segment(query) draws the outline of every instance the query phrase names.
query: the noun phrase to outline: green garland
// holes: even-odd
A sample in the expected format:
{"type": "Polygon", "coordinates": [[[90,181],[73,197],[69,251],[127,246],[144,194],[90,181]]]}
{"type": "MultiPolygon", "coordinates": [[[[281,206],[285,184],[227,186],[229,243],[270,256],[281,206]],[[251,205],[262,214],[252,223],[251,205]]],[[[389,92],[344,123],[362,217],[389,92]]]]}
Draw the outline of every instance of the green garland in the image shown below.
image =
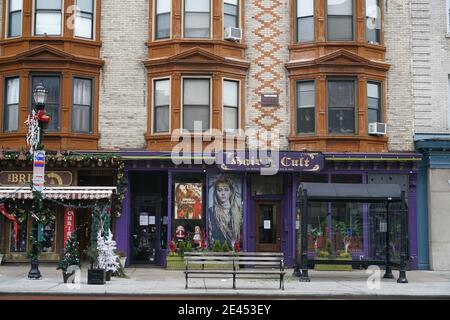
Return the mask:
{"type": "MultiPolygon", "coordinates": [[[[111,214],[118,218],[121,216],[123,208],[123,204],[125,197],[126,187],[124,170],[125,168],[125,163],[119,155],[115,154],[105,154],[99,153],[87,154],[83,154],[75,152],[69,152],[59,153],[46,153],[46,162],[55,162],[73,166],[83,164],[87,165],[93,162],[99,167],[106,167],[117,168],[116,183],[117,193],[113,195],[110,202],[111,206],[111,214]]],[[[6,152],[0,151],[0,163],[4,161],[26,161],[32,163],[33,159],[33,154],[21,152],[6,152]]],[[[33,192],[34,199],[37,199],[35,212],[43,212],[42,195],[37,193],[33,192]]],[[[80,208],[95,208],[98,206],[78,206],[68,205],[58,201],[48,199],[44,199],[65,207],[80,208]]],[[[51,212],[47,212],[42,218],[45,219],[51,216],[51,212]]],[[[0,202],[3,202],[11,199],[13,195],[5,198],[0,202]]]]}

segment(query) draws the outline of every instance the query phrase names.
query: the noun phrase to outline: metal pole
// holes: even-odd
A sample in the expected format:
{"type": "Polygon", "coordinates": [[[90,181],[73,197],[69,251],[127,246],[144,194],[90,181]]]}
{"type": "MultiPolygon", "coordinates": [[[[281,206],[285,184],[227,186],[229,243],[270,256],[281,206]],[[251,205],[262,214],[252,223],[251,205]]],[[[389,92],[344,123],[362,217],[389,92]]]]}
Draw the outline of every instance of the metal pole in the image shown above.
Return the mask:
{"type": "Polygon", "coordinates": [[[407,245],[408,245],[407,240],[407,218],[408,212],[407,208],[406,203],[405,191],[402,191],[402,195],[401,216],[401,237],[400,260],[400,269],[399,278],[396,283],[408,283],[406,275],[407,245]]]}
{"type": "Polygon", "coordinates": [[[386,268],[385,273],[383,278],[388,279],[393,279],[394,277],[392,273],[392,269],[390,263],[390,251],[389,253],[390,247],[390,232],[389,211],[389,203],[390,202],[386,201],[386,235],[385,239],[386,243],[386,249],[385,260],[386,268]]]}
{"type": "MultiPolygon", "coordinates": [[[[32,280],[38,280],[42,278],[39,268],[39,262],[38,258],[39,250],[37,246],[36,247],[36,242],[39,241],[38,236],[38,221],[33,221],[32,227],[33,237],[34,238],[32,251],[33,257],[31,260],[31,266],[30,270],[28,274],[28,278],[32,280]]],[[[44,132],[43,124],[39,120],[39,127],[40,129],[38,143],[36,151],[43,149],[42,143],[42,139],[44,132]]],[[[37,113],[41,110],[45,109],[45,104],[36,104],[35,109],[37,113]]]]}
{"type": "Polygon", "coordinates": [[[302,274],[300,278],[300,282],[311,282],[308,273],[308,259],[307,236],[307,220],[308,216],[307,211],[307,190],[303,190],[302,198],[301,221],[300,220],[301,228],[301,236],[302,258],[301,262],[302,266],[302,274]]]}

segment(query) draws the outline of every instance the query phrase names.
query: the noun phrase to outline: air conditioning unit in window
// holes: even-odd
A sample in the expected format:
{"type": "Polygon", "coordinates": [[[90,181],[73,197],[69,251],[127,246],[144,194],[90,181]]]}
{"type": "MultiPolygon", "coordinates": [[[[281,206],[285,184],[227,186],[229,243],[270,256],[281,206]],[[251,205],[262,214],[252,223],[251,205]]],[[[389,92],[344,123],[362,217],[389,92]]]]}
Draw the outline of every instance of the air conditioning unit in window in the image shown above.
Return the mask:
{"type": "Polygon", "coordinates": [[[386,127],[387,127],[385,123],[380,123],[376,122],[374,123],[369,123],[369,134],[372,135],[386,135],[386,127]]]}
{"type": "Polygon", "coordinates": [[[225,40],[235,41],[237,42],[241,41],[242,37],[242,30],[239,28],[231,27],[227,27],[225,30],[225,40]]]}

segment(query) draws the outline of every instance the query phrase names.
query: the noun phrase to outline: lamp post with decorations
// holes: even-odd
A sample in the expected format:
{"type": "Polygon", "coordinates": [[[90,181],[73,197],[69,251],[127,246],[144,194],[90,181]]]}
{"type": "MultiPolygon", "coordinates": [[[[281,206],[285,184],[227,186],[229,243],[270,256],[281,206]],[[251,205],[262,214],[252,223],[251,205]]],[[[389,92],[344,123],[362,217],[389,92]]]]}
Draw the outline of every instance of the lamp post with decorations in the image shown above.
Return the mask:
{"type": "Polygon", "coordinates": [[[40,245],[38,227],[39,229],[39,211],[42,210],[42,193],[44,189],[45,177],[45,152],[43,148],[42,142],[44,131],[48,125],[51,119],[46,113],[45,109],[45,105],[48,94],[48,92],[41,82],[33,89],[34,107],[31,114],[28,118],[27,122],[28,128],[27,142],[30,147],[30,152],[33,156],[33,181],[32,185],[33,197],[34,202],[32,215],[34,219],[33,224],[33,235],[32,248],[30,257],[31,263],[31,268],[28,274],[28,279],[37,280],[42,278],[39,268],[39,262],[38,257],[41,250],[40,245]]]}

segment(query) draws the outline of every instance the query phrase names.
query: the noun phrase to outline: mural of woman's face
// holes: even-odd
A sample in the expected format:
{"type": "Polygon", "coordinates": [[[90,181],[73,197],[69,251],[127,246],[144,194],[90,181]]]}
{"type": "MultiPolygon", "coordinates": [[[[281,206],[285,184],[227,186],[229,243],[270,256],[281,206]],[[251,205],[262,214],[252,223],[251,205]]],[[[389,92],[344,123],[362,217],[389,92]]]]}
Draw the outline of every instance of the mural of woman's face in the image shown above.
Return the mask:
{"type": "Polygon", "coordinates": [[[229,201],[231,194],[231,189],[229,185],[225,183],[219,183],[216,188],[216,194],[217,198],[221,204],[223,204],[229,201]]]}

